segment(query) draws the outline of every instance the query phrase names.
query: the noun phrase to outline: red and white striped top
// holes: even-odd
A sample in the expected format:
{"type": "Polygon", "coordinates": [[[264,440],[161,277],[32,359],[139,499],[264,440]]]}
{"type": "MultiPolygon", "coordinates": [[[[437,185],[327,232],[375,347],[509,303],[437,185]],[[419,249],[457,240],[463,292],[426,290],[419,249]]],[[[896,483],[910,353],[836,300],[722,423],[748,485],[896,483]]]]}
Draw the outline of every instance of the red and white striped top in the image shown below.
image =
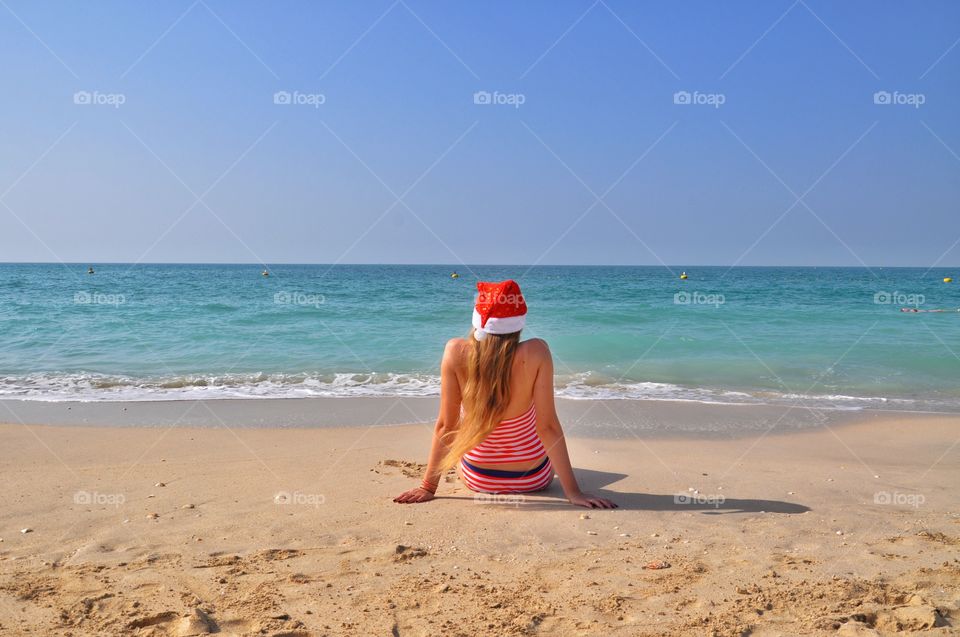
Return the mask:
{"type": "Polygon", "coordinates": [[[546,450],[536,431],[536,414],[535,405],[531,404],[530,408],[521,416],[501,421],[483,441],[463,456],[469,462],[487,464],[510,463],[537,460],[546,455],[546,450]]]}

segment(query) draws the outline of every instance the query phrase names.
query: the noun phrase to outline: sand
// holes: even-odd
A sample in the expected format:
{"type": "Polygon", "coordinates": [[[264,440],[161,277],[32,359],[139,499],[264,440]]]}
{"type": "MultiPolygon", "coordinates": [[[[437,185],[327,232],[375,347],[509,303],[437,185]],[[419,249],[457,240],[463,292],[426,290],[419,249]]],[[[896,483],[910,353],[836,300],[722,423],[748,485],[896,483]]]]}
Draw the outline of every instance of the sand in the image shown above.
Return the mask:
{"type": "Polygon", "coordinates": [[[566,505],[556,485],[542,496],[477,498],[454,481],[442,483],[437,501],[419,505],[396,505],[390,499],[415,483],[431,432],[425,425],[309,429],[0,425],[3,487],[0,500],[0,635],[477,635],[791,635],[958,634],[960,619],[960,417],[883,415],[835,428],[712,439],[631,436],[627,439],[576,437],[569,444],[582,486],[618,501],[616,511],[590,511],[566,505]]]}

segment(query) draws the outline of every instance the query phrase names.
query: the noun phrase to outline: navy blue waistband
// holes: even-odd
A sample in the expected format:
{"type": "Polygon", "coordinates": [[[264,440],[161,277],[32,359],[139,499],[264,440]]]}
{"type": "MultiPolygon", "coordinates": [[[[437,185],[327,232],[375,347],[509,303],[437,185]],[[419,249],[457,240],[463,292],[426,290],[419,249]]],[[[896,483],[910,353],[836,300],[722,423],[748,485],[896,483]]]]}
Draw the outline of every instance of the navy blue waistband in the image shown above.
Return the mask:
{"type": "Polygon", "coordinates": [[[535,468],[527,471],[512,471],[483,468],[471,464],[466,460],[461,458],[461,462],[469,469],[474,472],[488,477],[509,478],[522,478],[534,475],[541,471],[549,463],[549,458],[545,457],[542,463],[535,468]]]}

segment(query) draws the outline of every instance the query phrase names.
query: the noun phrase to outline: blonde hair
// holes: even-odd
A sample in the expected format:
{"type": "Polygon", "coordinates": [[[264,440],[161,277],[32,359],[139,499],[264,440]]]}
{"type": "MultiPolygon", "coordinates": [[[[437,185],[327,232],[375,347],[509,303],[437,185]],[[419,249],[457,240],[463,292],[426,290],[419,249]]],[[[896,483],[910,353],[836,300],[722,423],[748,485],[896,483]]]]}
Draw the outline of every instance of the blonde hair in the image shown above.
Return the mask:
{"type": "Polygon", "coordinates": [[[454,436],[448,444],[448,451],[441,464],[444,470],[457,464],[463,455],[482,442],[500,422],[503,412],[510,401],[510,385],[512,365],[520,337],[520,331],[502,335],[488,334],[482,341],[475,340],[472,329],[468,339],[471,344],[468,355],[466,381],[462,391],[462,413],[458,429],[448,434],[454,436]]]}

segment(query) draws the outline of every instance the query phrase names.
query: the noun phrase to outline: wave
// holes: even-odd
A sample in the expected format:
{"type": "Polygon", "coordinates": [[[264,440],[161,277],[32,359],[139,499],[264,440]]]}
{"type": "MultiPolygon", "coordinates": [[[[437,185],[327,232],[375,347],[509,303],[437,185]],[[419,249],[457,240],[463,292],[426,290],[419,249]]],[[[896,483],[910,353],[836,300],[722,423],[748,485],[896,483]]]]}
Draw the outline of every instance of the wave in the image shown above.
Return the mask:
{"type": "Polygon", "coordinates": [[[705,402],[723,404],[737,404],[748,402],[753,398],[751,394],[739,391],[689,387],[668,383],[647,381],[643,382],[627,382],[607,378],[593,372],[586,372],[565,377],[560,377],[556,385],[556,396],[577,400],[607,399],[616,400],[659,400],[705,402]]]}
{"type": "Polygon", "coordinates": [[[950,401],[922,401],[910,398],[902,398],[829,394],[812,394],[784,393],[765,390],[745,391],[722,388],[685,386],[660,382],[636,382],[608,381],[590,372],[576,375],[566,383],[557,385],[556,396],[575,400],[640,400],[702,403],[720,405],[794,405],[801,408],[859,411],[865,409],[893,409],[910,410],[936,406],[957,409],[960,405],[950,401]]]}
{"type": "Polygon", "coordinates": [[[64,401],[133,401],[218,399],[235,398],[285,398],[359,396],[424,396],[439,395],[439,377],[430,375],[387,373],[284,374],[276,373],[171,376],[167,377],[138,377],[78,373],[74,374],[34,374],[22,377],[0,377],[0,398],[57,402],[64,401]]]}
{"type": "MultiPolygon", "coordinates": [[[[423,397],[440,396],[440,379],[438,375],[425,373],[273,373],[260,372],[248,374],[202,374],[143,377],[89,373],[38,373],[22,376],[0,377],[0,398],[50,402],[155,401],[243,398],[370,397],[423,397]]],[[[692,402],[720,405],[780,404],[817,409],[859,410],[864,409],[922,409],[934,406],[956,410],[959,406],[953,401],[927,401],[908,398],[830,394],[803,394],[763,390],[747,391],[737,389],[685,386],[664,382],[620,380],[592,372],[557,376],[556,396],[571,400],[638,400],[692,402]]]]}

